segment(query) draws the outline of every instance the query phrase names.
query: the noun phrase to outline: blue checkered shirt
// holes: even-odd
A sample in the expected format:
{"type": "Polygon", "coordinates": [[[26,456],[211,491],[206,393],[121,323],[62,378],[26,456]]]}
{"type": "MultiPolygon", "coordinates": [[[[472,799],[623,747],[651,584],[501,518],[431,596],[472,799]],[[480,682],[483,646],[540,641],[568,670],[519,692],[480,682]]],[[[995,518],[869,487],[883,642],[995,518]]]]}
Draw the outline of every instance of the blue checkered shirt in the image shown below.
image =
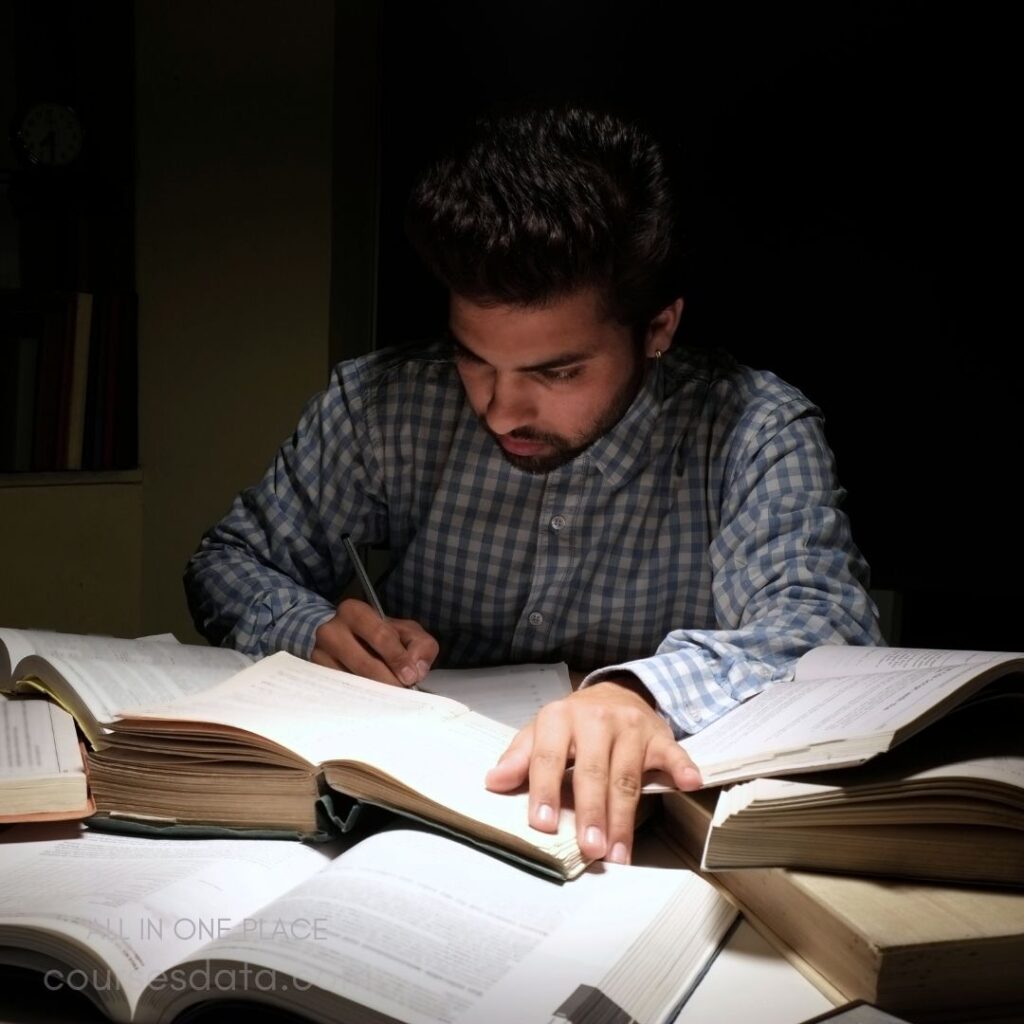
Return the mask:
{"type": "Polygon", "coordinates": [[[385,350],[338,365],[327,390],[310,402],[292,438],[282,446],[261,482],[238,496],[226,517],[207,534],[186,569],[186,588],[196,625],[208,639],[260,656],[282,649],[309,658],[316,628],[330,618],[352,572],[341,537],[390,548],[393,564],[378,588],[390,616],[415,619],[440,642],[440,664],[455,666],[564,660],[594,681],[615,670],[632,672],[647,686],[678,737],[696,731],[772,682],[790,678],[795,658],[816,644],[880,644],[874,606],[866,594],[867,567],[852,540],[819,411],[798,391],[768,373],[674,351],[652,362],[642,389],[621,421],[580,456],[546,475],[532,475],[510,466],[467,404],[448,346],[440,344],[417,352],[385,350]]]}

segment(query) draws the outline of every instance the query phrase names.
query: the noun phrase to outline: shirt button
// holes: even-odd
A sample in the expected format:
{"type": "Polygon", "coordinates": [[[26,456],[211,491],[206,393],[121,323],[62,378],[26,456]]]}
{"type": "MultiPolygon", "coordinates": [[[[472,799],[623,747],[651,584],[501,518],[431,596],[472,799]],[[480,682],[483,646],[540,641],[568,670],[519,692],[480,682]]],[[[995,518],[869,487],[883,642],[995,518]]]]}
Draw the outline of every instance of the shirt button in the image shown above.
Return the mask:
{"type": "Polygon", "coordinates": [[[530,614],[528,618],[529,623],[534,626],[539,626],[543,623],[544,619],[543,615],[540,613],[535,611],[530,614]]]}
{"type": "Polygon", "coordinates": [[[556,515],[551,519],[550,524],[551,528],[555,531],[560,531],[566,524],[566,520],[564,516],[560,515],[556,515]]]}

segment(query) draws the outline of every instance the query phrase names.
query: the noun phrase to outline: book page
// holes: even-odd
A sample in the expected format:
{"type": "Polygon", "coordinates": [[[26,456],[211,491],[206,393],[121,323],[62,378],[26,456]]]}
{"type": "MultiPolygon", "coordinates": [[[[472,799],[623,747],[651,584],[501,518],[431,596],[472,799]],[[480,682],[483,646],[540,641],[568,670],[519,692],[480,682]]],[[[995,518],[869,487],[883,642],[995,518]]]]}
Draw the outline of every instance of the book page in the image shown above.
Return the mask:
{"type": "Polygon", "coordinates": [[[322,869],[337,852],[336,846],[245,840],[166,840],[109,835],[76,828],[64,830],[65,838],[50,838],[54,832],[41,826],[21,826],[0,840],[0,944],[52,954],[58,948],[48,931],[66,938],[68,966],[84,970],[108,1014],[132,1008],[140,991],[153,977],[234,927],[253,929],[266,922],[261,907],[322,869]]]}
{"type": "Polygon", "coordinates": [[[104,727],[113,720],[120,709],[142,703],[164,702],[206,690],[252,663],[248,656],[232,650],[174,643],[127,640],[97,644],[94,637],[72,637],[47,649],[47,654],[28,655],[20,661],[24,678],[42,681],[44,692],[50,693],[76,717],[90,741],[98,745],[104,733],[104,727]]]}
{"type": "Polygon", "coordinates": [[[468,669],[432,670],[420,686],[422,690],[452,698],[481,714],[518,730],[530,722],[544,705],[571,694],[572,688],[567,664],[529,664],[468,669]]]}
{"type": "MultiPolygon", "coordinates": [[[[670,993],[691,983],[712,954],[735,913],[724,899],[691,872],[606,865],[562,886],[549,882],[459,843],[426,832],[395,830],[369,837],[308,882],[266,908],[263,913],[284,922],[320,915],[328,920],[321,941],[299,942],[282,933],[259,941],[240,930],[205,947],[202,955],[215,963],[257,964],[411,1024],[486,1020],[495,1024],[549,1020],[584,985],[600,991],[612,1002],[630,987],[608,983],[614,969],[654,933],[664,941],[645,951],[646,976],[635,961],[627,973],[643,981],[645,990],[666,993],[656,985],[650,968],[668,963],[670,993]],[[677,911],[670,936],[656,927],[669,905],[677,911]],[[688,961],[676,965],[673,953],[695,936],[688,961]]],[[[338,1002],[316,1002],[324,1018],[337,1017],[338,1002]]],[[[142,1006],[157,1005],[147,997],[142,1006]]]]}
{"type": "Polygon", "coordinates": [[[24,700],[13,700],[0,702],[0,785],[12,779],[85,772],[73,718],[62,709],[48,702],[24,700]]]}
{"type": "Polygon", "coordinates": [[[33,818],[85,816],[93,809],[89,799],[84,761],[73,718],[51,702],[15,700],[0,702],[0,822],[33,818]]]}
{"type": "Polygon", "coordinates": [[[215,723],[233,729],[242,729],[296,755],[309,766],[325,765],[328,784],[342,792],[437,819],[437,808],[451,809],[469,821],[453,826],[467,830],[469,822],[481,822],[560,859],[567,854],[579,860],[572,811],[563,811],[557,834],[547,835],[528,826],[527,793],[499,794],[486,790],[483,779],[513,739],[516,730],[470,711],[463,705],[438,695],[386,685],[313,664],[280,652],[257,663],[202,695],[151,708],[135,709],[114,730],[139,726],[166,731],[166,743],[174,744],[173,731],[183,722],[215,723]],[[398,797],[392,779],[437,805],[432,809],[420,803],[417,809],[398,797]],[[354,776],[344,768],[352,764],[374,767],[370,775],[361,766],[354,776]]]}
{"type": "MultiPolygon", "coordinates": [[[[771,773],[811,769],[831,763],[856,763],[888,748],[896,731],[927,724],[986,682],[991,666],[956,662],[949,664],[820,677],[776,683],[698,733],[679,741],[701,771],[706,784],[716,784],[771,773]],[[784,763],[783,756],[804,754],[784,763]]],[[[841,648],[845,651],[872,650],[864,648],[841,648]]]]}
{"type": "MultiPolygon", "coordinates": [[[[0,682],[10,682],[11,673],[21,659],[32,654],[75,661],[79,659],[101,659],[120,662],[145,661],[160,657],[159,653],[154,653],[144,645],[183,646],[169,634],[139,639],[130,639],[92,634],[74,634],[43,630],[29,630],[0,628],[0,657],[8,660],[0,662],[0,668],[4,669],[0,682]]],[[[247,664],[251,659],[241,656],[247,664]]]]}
{"type": "Polygon", "coordinates": [[[169,703],[127,708],[121,716],[127,723],[154,726],[191,722],[212,723],[262,736],[313,765],[345,753],[354,738],[369,738],[370,750],[386,743],[395,722],[414,721],[417,728],[436,727],[466,711],[464,706],[440,696],[381,683],[309,662],[281,651],[254,664],[201,694],[169,703]]]}
{"type": "Polygon", "coordinates": [[[35,647],[32,641],[30,631],[8,628],[0,628],[0,686],[8,686],[12,681],[12,667],[24,657],[35,652],[35,647]]]}
{"type": "Polygon", "coordinates": [[[396,799],[393,780],[435,805],[434,809],[420,805],[420,814],[486,838],[485,834],[470,823],[480,823],[507,836],[518,838],[526,847],[544,852],[577,871],[584,865],[575,836],[575,820],[569,783],[565,786],[557,831],[549,834],[530,827],[528,816],[528,793],[524,790],[511,793],[494,793],[485,787],[485,775],[497,762],[515,734],[515,730],[470,712],[446,722],[442,731],[418,728],[414,723],[396,723],[389,732],[390,741],[382,745],[366,734],[351,735],[343,758],[327,761],[325,775],[329,784],[340,791],[389,806],[417,812],[417,801],[396,799]],[[347,770],[346,763],[351,761],[369,763],[387,778],[376,783],[372,776],[347,770]],[[449,810],[467,820],[454,823],[449,810]]]}
{"type": "Polygon", "coordinates": [[[835,824],[938,821],[1022,827],[1024,810],[1024,695],[1011,692],[983,697],[957,707],[935,724],[895,748],[855,768],[810,774],[794,779],[756,779],[722,791],[714,817],[717,825],[729,814],[745,811],[753,805],[766,808],[760,815],[771,826],[803,823],[797,816],[835,824]]]}
{"type": "Polygon", "coordinates": [[[1020,668],[1024,670],[1024,652],[991,652],[987,651],[848,646],[836,645],[816,648],[803,655],[796,663],[795,678],[799,680],[832,676],[845,676],[867,673],[958,666],[962,666],[978,671],[988,668],[1020,661],[1020,668]]]}

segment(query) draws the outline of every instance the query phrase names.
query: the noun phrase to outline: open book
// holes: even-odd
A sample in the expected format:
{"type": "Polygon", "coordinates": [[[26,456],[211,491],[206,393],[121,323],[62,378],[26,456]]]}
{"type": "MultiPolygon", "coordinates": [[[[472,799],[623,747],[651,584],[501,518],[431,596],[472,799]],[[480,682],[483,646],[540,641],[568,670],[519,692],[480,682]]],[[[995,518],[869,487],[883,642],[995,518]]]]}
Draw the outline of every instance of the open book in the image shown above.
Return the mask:
{"type": "MultiPolygon", "coordinates": [[[[1024,1012],[1024,890],[938,884],[907,878],[888,879],[768,867],[714,872],[709,878],[734,896],[746,918],[780,950],[793,952],[849,999],[863,999],[914,1021],[1022,1021],[1024,1012]]],[[[714,790],[663,794],[666,829],[696,863],[700,861],[715,803],[714,790]]]]}
{"type": "Polygon", "coordinates": [[[92,813],[95,807],[89,795],[83,753],[73,718],[64,710],[51,703],[31,701],[7,701],[0,696],[0,823],[36,820],[62,820],[83,817],[92,813]]]}
{"type": "Polygon", "coordinates": [[[66,829],[67,838],[55,838],[41,826],[22,826],[15,840],[0,841],[0,962],[41,971],[40,996],[66,986],[85,992],[112,1020],[126,1022],[172,1021],[197,1004],[239,1000],[276,1007],[314,1021],[360,1024],[470,1024],[508,1024],[564,1018],[582,1024],[628,1019],[646,1024],[670,1020],[704,970],[737,915],[735,909],[706,882],[668,858],[669,867],[594,866],[572,885],[561,886],[518,869],[455,840],[420,830],[385,830],[351,847],[237,840],[147,840],[66,829]]]}
{"type": "Polygon", "coordinates": [[[444,696],[386,686],[280,653],[256,662],[235,652],[157,641],[117,640],[0,630],[12,668],[6,668],[7,688],[47,693],[74,714],[94,746],[88,757],[90,781],[99,814],[92,823],[181,829],[215,827],[310,836],[323,832],[324,801],[335,794],[421,818],[563,878],[573,878],[585,868],[571,809],[563,809],[557,833],[547,834],[528,826],[527,793],[497,794],[484,789],[484,778],[517,731],[444,696]]]}
{"type": "Polygon", "coordinates": [[[94,749],[104,745],[107,730],[104,725],[123,707],[172,700],[193,693],[200,693],[252,663],[252,658],[233,650],[181,644],[172,638],[128,639],[0,627],[0,691],[47,695],[71,713],[94,749]]]}
{"type": "Polygon", "coordinates": [[[857,767],[785,779],[763,778],[727,787],[718,798],[701,864],[709,870],[764,866],[781,866],[852,873],[897,875],[964,882],[1024,886],[1024,692],[996,683],[897,747],[857,767]]]}
{"type": "Polygon", "coordinates": [[[860,764],[895,746],[939,719],[993,681],[1024,672],[1024,653],[872,647],[826,646],[811,650],[797,661],[794,680],[775,684],[680,743],[700,770],[705,785],[712,786],[766,776],[789,775],[860,764]]]}

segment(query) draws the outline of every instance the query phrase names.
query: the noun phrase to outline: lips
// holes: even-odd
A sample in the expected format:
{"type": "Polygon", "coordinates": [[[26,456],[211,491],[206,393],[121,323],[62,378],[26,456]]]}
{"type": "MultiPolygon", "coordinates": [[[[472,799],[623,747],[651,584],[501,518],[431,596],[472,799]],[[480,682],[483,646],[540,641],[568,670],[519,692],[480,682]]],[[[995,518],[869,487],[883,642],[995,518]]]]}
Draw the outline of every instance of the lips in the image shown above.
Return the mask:
{"type": "Polygon", "coordinates": [[[510,454],[520,456],[532,456],[537,455],[545,451],[547,446],[544,442],[520,439],[506,435],[497,438],[498,442],[504,450],[510,454]]]}

